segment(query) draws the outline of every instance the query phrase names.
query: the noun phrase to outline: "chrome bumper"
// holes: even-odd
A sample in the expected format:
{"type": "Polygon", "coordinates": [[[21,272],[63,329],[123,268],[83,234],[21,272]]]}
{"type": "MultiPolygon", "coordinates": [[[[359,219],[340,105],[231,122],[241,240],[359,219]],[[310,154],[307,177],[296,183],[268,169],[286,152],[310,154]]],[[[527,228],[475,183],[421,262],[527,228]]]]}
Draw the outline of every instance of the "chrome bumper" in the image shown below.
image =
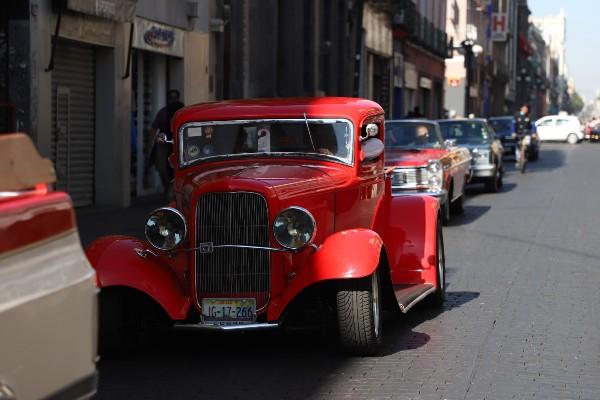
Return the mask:
{"type": "Polygon", "coordinates": [[[444,189],[436,191],[437,190],[428,190],[406,189],[394,189],[392,186],[392,196],[409,195],[425,195],[434,197],[438,199],[442,204],[446,201],[448,196],[448,192],[444,189]]]}
{"type": "Polygon", "coordinates": [[[255,323],[249,324],[227,326],[223,326],[208,324],[175,324],[173,328],[180,329],[200,330],[217,331],[235,331],[258,330],[263,330],[276,329],[281,326],[277,323],[255,323]]]}
{"type": "Polygon", "coordinates": [[[472,178],[482,178],[493,177],[495,174],[496,170],[496,166],[493,164],[484,164],[482,165],[472,165],[471,168],[471,174],[472,178]]]}

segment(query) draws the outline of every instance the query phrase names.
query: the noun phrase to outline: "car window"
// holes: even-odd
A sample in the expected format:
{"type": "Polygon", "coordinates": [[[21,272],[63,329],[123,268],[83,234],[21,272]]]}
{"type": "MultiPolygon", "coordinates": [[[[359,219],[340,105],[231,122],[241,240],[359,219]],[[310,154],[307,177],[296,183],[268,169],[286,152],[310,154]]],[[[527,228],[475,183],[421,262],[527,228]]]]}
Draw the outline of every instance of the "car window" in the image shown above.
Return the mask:
{"type": "Polygon", "coordinates": [[[438,148],[442,146],[441,141],[434,124],[423,122],[409,122],[399,121],[397,122],[387,122],[385,125],[385,144],[386,148],[438,148]]]}
{"type": "Polygon", "coordinates": [[[512,132],[512,128],[513,120],[511,119],[506,118],[504,119],[491,119],[490,122],[491,127],[492,127],[497,134],[503,136],[510,135],[512,132]]]}
{"type": "Polygon", "coordinates": [[[486,124],[481,121],[447,121],[439,123],[444,138],[456,140],[456,144],[483,144],[490,143],[493,139],[493,134],[486,124]]]}
{"type": "Polygon", "coordinates": [[[334,158],[349,164],[352,162],[352,128],[349,122],[334,120],[271,120],[267,121],[238,121],[212,122],[192,124],[183,128],[181,132],[182,148],[181,160],[184,165],[197,160],[215,157],[227,157],[243,155],[275,155],[279,156],[294,155],[312,155],[321,157],[334,158]]]}
{"type": "Polygon", "coordinates": [[[540,126],[552,126],[554,121],[554,120],[549,118],[549,119],[544,120],[540,121],[537,125],[540,126]]]}
{"type": "Polygon", "coordinates": [[[558,119],[556,125],[559,126],[569,125],[570,123],[571,122],[567,119],[558,119]]]}

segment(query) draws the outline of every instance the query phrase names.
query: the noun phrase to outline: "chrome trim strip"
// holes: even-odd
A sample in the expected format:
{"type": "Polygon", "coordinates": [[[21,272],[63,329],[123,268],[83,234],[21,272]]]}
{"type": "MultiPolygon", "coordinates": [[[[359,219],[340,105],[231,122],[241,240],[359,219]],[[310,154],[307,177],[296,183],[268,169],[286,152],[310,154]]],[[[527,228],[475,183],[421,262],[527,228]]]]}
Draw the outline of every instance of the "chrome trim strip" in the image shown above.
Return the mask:
{"type": "Polygon", "coordinates": [[[312,118],[307,120],[301,119],[274,118],[272,119],[258,119],[254,120],[250,119],[240,120],[214,121],[188,122],[181,125],[178,132],[179,168],[183,168],[192,165],[212,161],[250,157],[271,157],[275,156],[286,157],[307,157],[341,163],[345,165],[354,166],[355,154],[355,148],[354,125],[351,120],[344,118],[312,118]],[[304,123],[308,122],[325,124],[330,123],[345,123],[349,126],[350,134],[350,153],[349,162],[341,158],[333,156],[328,156],[315,153],[293,153],[289,152],[277,153],[248,153],[207,157],[192,161],[185,162],[183,158],[184,153],[183,138],[183,130],[189,127],[196,127],[208,125],[227,125],[238,124],[261,123],[271,123],[274,122],[297,122],[304,123]]]}
{"type": "Polygon", "coordinates": [[[400,306],[402,313],[406,313],[415,305],[422,300],[427,296],[432,293],[436,290],[435,286],[433,286],[424,292],[413,300],[412,302],[405,306],[401,305],[400,306]]]}
{"type": "Polygon", "coordinates": [[[227,326],[223,326],[208,324],[175,324],[173,327],[177,329],[190,329],[199,330],[222,331],[232,331],[255,330],[276,329],[280,327],[279,323],[254,323],[250,324],[236,325],[227,326]]]}
{"type": "MultiPolygon", "coordinates": [[[[227,244],[223,245],[213,245],[210,247],[217,248],[241,248],[261,250],[281,252],[288,252],[293,253],[297,252],[296,250],[284,248],[277,248],[260,246],[242,245],[232,245],[227,244]]],[[[179,251],[194,251],[202,249],[203,245],[191,248],[186,249],[182,249],[179,251]]]]}

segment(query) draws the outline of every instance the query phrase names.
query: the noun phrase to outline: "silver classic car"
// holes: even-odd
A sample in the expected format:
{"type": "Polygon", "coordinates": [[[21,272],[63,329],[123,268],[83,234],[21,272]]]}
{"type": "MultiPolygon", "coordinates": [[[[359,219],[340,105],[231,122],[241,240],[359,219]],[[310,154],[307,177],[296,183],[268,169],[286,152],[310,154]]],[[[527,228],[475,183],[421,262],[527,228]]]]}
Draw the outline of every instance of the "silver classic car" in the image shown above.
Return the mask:
{"type": "Polygon", "coordinates": [[[504,168],[502,159],[503,153],[503,147],[500,141],[496,137],[494,131],[490,127],[485,119],[473,118],[471,119],[456,119],[442,120],[438,121],[445,140],[453,140],[458,145],[468,148],[471,153],[471,182],[483,182],[489,192],[497,192],[502,187],[503,181],[504,168]]]}

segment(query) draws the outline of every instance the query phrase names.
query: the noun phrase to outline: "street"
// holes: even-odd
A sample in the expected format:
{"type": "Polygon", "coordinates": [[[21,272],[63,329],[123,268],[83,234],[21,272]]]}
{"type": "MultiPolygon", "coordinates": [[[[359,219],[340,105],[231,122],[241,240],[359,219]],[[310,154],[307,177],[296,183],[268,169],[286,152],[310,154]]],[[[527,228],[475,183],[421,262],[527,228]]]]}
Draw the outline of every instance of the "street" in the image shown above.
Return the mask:
{"type": "MultiPolygon", "coordinates": [[[[600,147],[594,144],[543,144],[538,162],[529,164],[525,176],[515,172],[512,160],[508,164],[501,194],[487,194],[478,184],[469,189],[464,215],[456,217],[444,231],[447,262],[447,299],[442,308],[434,310],[421,303],[400,319],[385,318],[384,355],[377,357],[350,357],[341,355],[333,340],[314,333],[261,332],[217,334],[192,331],[174,331],[164,344],[144,347],[117,359],[104,359],[99,362],[100,380],[97,398],[192,399],[484,399],[534,398],[551,399],[598,399],[600,395],[600,293],[598,289],[600,279],[600,229],[598,163],[600,147]]],[[[140,233],[146,208],[141,207],[132,219],[121,218],[125,213],[83,213],[78,216],[84,244],[113,227],[112,233],[140,233]]]]}

